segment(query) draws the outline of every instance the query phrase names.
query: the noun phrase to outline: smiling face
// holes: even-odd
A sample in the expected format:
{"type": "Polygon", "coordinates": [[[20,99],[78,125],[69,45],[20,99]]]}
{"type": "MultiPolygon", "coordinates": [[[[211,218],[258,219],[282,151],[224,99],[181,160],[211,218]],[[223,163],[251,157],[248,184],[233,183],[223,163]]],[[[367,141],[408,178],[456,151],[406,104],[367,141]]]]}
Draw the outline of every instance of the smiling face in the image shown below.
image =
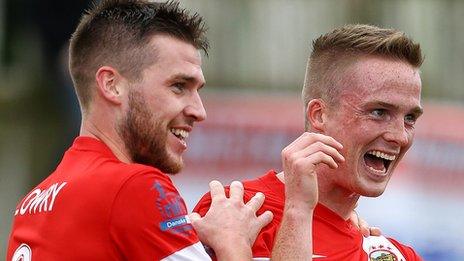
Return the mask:
{"type": "Polygon", "coordinates": [[[344,71],[338,86],[340,90],[338,99],[334,105],[328,105],[325,116],[323,132],[339,141],[344,147],[342,153],[346,160],[339,168],[324,176],[324,179],[329,179],[332,184],[350,192],[365,196],[378,196],[382,194],[397,165],[412,144],[414,133],[414,125],[416,120],[422,112],[420,103],[421,81],[418,70],[405,62],[376,56],[361,57],[344,71]]]}
{"type": "Polygon", "coordinates": [[[197,48],[183,41],[168,36],[160,35],[154,37],[151,42],[155,49],[156,57],[155,63],[143,71],[141,79],[130,85],[125,105],[125,114],[117,126],[118,132],[133,162],[154,166],[164,172],[173,174],[179,172],[183,166],[182,154],[187,148],[186,139],[195,122],[204,120],[207,116],[198,92],[205,82],[201,67],[201,58],[197,48]]]}

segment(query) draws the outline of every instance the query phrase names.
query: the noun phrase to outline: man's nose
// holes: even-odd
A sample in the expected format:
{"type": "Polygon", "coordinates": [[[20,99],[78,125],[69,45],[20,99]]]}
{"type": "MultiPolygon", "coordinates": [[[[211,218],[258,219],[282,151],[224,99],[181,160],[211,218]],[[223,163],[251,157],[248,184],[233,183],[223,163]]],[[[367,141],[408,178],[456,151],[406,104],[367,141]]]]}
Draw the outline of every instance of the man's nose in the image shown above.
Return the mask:
{"type": "Polygon", "coordinates": [[[384,134],[384,138],[389,142],[393,142],[402,147],[407,146],[409,143],[412,135],[406,128],[405,123],[403,118],[399,118],[390,122],[384,134]]]}
{"type": "Polygon", "coordinates": [[[206,119],[207,115],[206,116],[206,111],[203,105],[202,99],[198,93],[196,93],[192,95],[188,105],[186,106],[185,110],[185,114],[195,119],[195,121],[202,121],[206,119]]]}

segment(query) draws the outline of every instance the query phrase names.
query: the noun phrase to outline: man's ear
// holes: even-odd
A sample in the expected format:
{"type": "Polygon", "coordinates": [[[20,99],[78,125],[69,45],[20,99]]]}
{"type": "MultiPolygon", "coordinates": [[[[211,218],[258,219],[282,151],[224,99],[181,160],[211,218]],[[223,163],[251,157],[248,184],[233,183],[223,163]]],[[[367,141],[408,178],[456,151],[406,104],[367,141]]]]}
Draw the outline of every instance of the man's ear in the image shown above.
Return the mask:
{"type": "Polygon", "coordinates": [[[97,90],[100,96],[111,103],[120,105],[122,102],[122,94],[124,91],[123,86],[124,88],[124,78],[119,74],[117,70],[109,66],[101,66],[97,71],[95,76],[97,84],[97,90]]]}
{"type": "Polygon", "coordinates": [[[310,124],[316,131],[321,132],[324,130],[324,122],[326,110],[326,106],[323,100],[319,99],[312,99],[314,100],[309,101],[306,112],[306,116],[310,124]]]}

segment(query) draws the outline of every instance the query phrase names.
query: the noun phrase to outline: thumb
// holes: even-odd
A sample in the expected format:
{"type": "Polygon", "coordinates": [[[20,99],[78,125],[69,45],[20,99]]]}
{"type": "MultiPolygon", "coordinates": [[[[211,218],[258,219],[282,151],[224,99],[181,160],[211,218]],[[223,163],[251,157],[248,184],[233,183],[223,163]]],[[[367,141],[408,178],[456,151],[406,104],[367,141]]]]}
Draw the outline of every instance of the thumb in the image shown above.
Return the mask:
{"type": "Polygon", "coordinates": [[[188,217],[191,223],[195,223],[200,220],[201,220],[201,218],[200,214],[196,213],[197,212],[193,212],[189,214],[188,213],[188,217]]]}

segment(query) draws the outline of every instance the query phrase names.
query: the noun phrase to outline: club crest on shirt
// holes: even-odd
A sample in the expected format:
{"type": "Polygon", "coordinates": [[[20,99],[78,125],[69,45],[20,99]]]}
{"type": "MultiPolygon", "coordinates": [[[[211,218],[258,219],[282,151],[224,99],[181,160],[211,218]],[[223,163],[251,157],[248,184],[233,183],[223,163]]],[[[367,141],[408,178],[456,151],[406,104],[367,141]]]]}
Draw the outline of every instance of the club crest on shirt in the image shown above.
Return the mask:
{"type": "Polygon", "coordinates": [[[370,236],[363,239],[363,244],[362,242],[364,252],[367,254],[369,261],[405,261],[406,259],[397,247],[393,243],[383,236],[370,236]]]}
{"type": "Polygon", "coordinates": [[[397,256],[395,255],[390,247],[381,245],[377,246],[372,246],[369,255],[369,261],[405,261],[403,260],[399,260],[397,256]]]}
{"type": "Polygon", "coordinates": [[[159,226],[162,231],[167,231],[167,232],[184,234],[186,236],[194,231],[191,225],[187,215],[187,211],[184,204],[182,199],[179,194],[171,192],[166,192],[162,185],[157,181],[153,184],[152,189],[157,191],[158,195],[155,203],[156,207],[161,215],[163,221],[160,222],[159,226]]]}

